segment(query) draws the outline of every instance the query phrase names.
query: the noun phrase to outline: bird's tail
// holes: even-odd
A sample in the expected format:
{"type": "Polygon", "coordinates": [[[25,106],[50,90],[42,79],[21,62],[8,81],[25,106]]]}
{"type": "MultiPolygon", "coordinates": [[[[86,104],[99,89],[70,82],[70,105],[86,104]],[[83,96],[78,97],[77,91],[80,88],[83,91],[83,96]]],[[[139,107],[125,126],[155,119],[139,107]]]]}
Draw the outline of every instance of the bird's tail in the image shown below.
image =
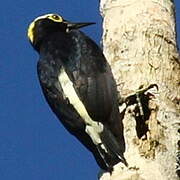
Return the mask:
{"type": "Polygon", "coordinates": [[[103,158],[105,162],[109,168],[110,170],[116,164],[120,162],[124,163],[127,167],[128,165],[128,164],[125,159],[123,153],[124,153],[121,146],[120,142],[117,142],[116,138],[114,136],[111,132],[111,131],[104,127],[103,131],[100,135],[100,137],[103,143],[98,145],[97,147],[100,154],[103,158]]]}
{"type": "Polygon", "coordinates": [[[127,163],[123,155],[124,152],[122,147],[119,141],[118,143],[115,137],[109,129],[100,123],[94,123],[92,127],[92,125],[90,125],[86,127],[86,131],[89,135],[91,138],[93,142],[96,147],[97,151],[94,153],[93,153],[95,157],[97,162],[99,161],[101,163],[101,167],[106,170],[112,172],[113,168],[114,165],[120,162],[124,163],[127,167],[127,163]],[[102,167],[102,163],[103,161],[103,165],[102,167]]]}

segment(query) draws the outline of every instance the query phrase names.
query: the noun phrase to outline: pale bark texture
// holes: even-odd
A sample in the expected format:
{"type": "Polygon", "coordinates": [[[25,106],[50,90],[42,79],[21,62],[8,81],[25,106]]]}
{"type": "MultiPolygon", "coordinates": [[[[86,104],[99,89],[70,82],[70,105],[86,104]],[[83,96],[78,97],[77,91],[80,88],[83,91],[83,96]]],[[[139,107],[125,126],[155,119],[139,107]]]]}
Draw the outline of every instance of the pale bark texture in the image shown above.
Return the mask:
{"type": "Polygon", "coordinates": [[[100,8],[103,19],[103,50],[106,57],[111,66],[114,75],[117,82],[121,97],[125,97],[136,92],[141,87],[146,87],[152,84],[157,84],[159,89],[153,88],[146,93],[152,96],[148,101],[143,104],[135,104],[127,107],[123,121],[124,127],[124,135],[126,142],[126,148],[125,157],[129,165],[128,168],[120,164],[115,169],[112,175],[105,173],[101,176],[100,180],[175,180],[179,179],[180,173],[179,161],[178,161],[180,145],[180,61],[177,48],[176,37],[174,9],[174,4],[172,0],[101,0],[100,4],[100,8]],[[144,121],[138,121],[136,109],[139,105],[147,106],[144,121]]]}

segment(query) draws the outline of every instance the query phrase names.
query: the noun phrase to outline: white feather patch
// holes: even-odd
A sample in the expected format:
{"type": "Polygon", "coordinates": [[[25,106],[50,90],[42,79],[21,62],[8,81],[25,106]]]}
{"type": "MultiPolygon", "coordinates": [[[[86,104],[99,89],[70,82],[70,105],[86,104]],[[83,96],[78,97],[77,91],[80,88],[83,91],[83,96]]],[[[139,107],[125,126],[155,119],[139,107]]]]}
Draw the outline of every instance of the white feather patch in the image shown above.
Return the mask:
{"type": "Polygon", "coordinates": [[[85,121],[86,125],[86,131],[92,139],[95,144],[97,144],[102,143],[102,142],[99,135],[103,130],[103,124],[99,122],[93,121],[89,115],[84,105],[80,99],[79,98],[73,86],[73,84],[72,82],[65,71],[63,67],[59,76],[59,81],[62,87],[65,97],[67,97],[68,98],[70,102],[79,114],[85,121]]]}

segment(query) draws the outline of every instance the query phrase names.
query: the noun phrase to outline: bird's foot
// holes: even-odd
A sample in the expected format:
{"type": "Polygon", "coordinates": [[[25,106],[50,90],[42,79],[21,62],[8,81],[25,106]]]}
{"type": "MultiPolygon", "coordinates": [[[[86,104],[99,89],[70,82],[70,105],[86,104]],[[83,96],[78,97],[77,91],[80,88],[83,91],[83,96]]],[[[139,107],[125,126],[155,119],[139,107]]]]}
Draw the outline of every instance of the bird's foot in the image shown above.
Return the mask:
{"type": "Polygon", "coordinates": [[[130,94],[124,98],[120,97],[119,97],[118,101],[119,99],[119,104],[120,112],[124,113],[127,107],[131,105],[137,104],[139,108],[138,108],[140,112],[140,113],[143,117],[144,114],[143,109],[143,103],[144,105],[143,101],[148,102],[153,96],[154,98],[154,94],[150,92],[147,91],[153,88],[156,88],[158,91],[158,85],[156,84],[152,84],[150,85],[149,86],[144,88],[141,85],[140,87],[137,91],[131,94],[130,94]]]}
{"type": "Polygon", "coordinates": [[[119,99],[119,103],[122,104],[122,101],[124,104],[125,102],[127,106],[132,105],[136,103],[138,103],[138,102],[144,95],[145,97],[145,93],[147,93],[146,96],[148,96],[150,100],[151,97],[154,97],[153,93],[147,92],[149,90],[155,87],[158,91],[158,85],[156,84],[152,84],[150,85],[149,86],[144,88],[141,86],[140,87],[136,92],[129,95],[122,100],[122,97],[120,101],[119,99]]]}

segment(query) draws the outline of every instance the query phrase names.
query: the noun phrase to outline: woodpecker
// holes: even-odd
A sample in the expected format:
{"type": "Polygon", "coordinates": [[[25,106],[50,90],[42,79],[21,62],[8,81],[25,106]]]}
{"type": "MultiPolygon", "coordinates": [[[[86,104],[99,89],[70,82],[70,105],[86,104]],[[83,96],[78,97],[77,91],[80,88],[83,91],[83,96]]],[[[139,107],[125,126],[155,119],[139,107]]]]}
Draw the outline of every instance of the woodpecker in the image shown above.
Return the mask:
{"type": "Polygon", "coordinates": [[[116,85],[110,67],[105,58],[101,50],[96,43],[78,29],[95,23],[88,22],[74,23],[66,20],[61,16],[57,14],[46,14],[35,19],[29,26],[27,34],[29,40],[33,47],[39,54],[39,60],[37,64],[37,70],[40,83],[44,96],[52,110],[60,121],[68,131],[78,139],[94,156],[101,169],[108,171],[112,171],[115,164],[121,162],[127,165],[127,163],[123,155],[125,148],[123,133],[123,126],[118,107],[118,99],[116,85]]]}

